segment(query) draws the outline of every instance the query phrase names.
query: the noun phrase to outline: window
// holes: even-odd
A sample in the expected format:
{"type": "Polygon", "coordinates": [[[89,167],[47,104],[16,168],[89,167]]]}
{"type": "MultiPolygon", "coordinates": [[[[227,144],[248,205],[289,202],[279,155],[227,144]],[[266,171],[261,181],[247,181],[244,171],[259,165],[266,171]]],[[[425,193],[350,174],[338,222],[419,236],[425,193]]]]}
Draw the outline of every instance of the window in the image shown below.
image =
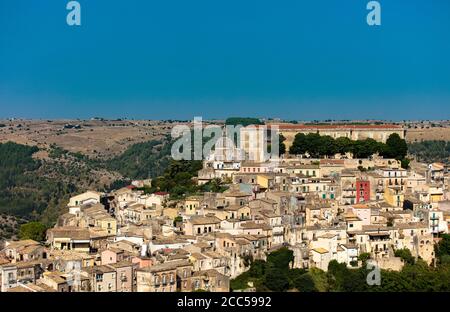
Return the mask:
{"type": "Polygon", "coordinates": [[[102,282],[103,280],[103,275],[101,274],[96,274],[96,281],[98,282],[102,282]]]}

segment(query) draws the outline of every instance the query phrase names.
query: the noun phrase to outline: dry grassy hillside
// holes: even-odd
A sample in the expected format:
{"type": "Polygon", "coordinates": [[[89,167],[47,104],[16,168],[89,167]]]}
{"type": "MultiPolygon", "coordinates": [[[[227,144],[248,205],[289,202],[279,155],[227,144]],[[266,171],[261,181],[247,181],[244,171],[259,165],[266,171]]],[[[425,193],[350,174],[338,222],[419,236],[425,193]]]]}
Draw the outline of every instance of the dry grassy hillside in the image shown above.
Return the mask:
{"type": "Polygon", "coordinates": [[[450,141],[450,128],[430,127],[429,128],[417,129],[407,129],[407,134],[406,138],[409,144],[410,143],[423,141],[438,140],[450,141]]]}
{"type": "Polygon", "coordinates": [[[94,120],[90,121],[68,120],[47,121],[35,120],[16,120],[14,121],[0,121],[3,126],[0,129],[0,142],[12,141],[20,144],[35,145],[41,148],[47,148],[53,144],[71,152],[79,152],[91,157],[94,156],[106,158],[120,154],[129,146],[133,144],[161,138],[169,134],[174,123],[155,121],[106,121],[94,120]]]}

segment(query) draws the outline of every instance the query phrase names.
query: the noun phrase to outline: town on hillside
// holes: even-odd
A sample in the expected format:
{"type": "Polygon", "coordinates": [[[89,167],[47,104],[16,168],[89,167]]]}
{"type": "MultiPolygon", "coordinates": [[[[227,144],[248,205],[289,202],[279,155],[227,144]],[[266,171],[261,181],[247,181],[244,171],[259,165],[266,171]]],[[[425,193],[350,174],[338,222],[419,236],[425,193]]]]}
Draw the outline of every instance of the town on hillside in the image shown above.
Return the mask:
{"type": "Polygon", "coordinates": [[[404,147],[405,129],[398,125],[321,125],[312,126],[285,124],[278,126],[282,146],[280,156],[274,159],[263,153],[264,146],[248,146],[248,133],[259,129],[247,127],[241,129],[241,144],[230,152],[218,147],[205,159],[193,180],[197,186],[218,183],[221,187],[175,197],[169,192],[153,189],[154,180],[134,180],[130,185],[108,192],[89,190],[71,197],[64,214],[60,215],[54,227],[47,229],[42,240],[8,240],[0,253],[0,291],[5,292],[183,292],[205,291],[214,292],[276,290],[310,290],[311,284],[303,276],[325,274],[338,265],[348,270],[367,270],[369,263],[383,272],[400,272],[413,262],[433,269],[442,264],[444,256],[436,253],[439,245],[449,232],[450,216],[450,175],[447,165],[440,163],[409,162],[404,147]],[[281,266],[275,271],[268,263],[276,264],[287,256],[286,269],[300,275],[282,285],[274,285],[288,275],[276,279],[279,271],[284,274],[281,266]],[[252,154],[251,160],[236,159],[235,155],[252,154]],[[257,274],[271,276],[267,281],[257,274]],[[264,266],[264,272],[258,272],[258,266],[264,266]]]}

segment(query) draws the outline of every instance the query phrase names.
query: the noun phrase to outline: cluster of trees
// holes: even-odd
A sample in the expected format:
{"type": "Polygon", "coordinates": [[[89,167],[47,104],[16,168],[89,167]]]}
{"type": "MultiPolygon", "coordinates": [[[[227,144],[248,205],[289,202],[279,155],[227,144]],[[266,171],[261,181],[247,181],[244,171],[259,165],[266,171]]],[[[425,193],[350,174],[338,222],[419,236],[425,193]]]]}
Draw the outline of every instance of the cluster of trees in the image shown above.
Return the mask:
{"type": "Polygon", "coordinates": [[[154,140],[142,143],[138,143],[130,146],[125,152],[118,156],[111,159],[107,160],[105,165],[107,169],[121,173],[125,177],[129,179],[140,179],[153,178],[162,175],[169,164],[171,151],[171,145],[168,138],[164,140],[154,140]]]}
{"type": "Polygon", "coordinates": [[[269,254],[266,261],[258,260],[252,261],[252,258],[246,259],[250,266],[249,270],[240,275],[231,281],[230,286],[232,290],[244,289],[249,288],[249,282],[252,282],[257,291],[284,291],[292,287],[295,276],[300,274],[298,273],[306,273],[302,270],[294,274],[290,268],[290,266],[294,259],[292,251],[284,247],[269,254]]]}
{"type": "Polygon", "coordinates": [[[41,222],[33,221],[34,222],[29,222],[21,225],[19,229],[19,238],[22,240],[29,239],[34,240],[40,242],[44,241],[45,239],[46,232],[48,227],[42,223],[41,222]]]}
{"type": "Polygon", "coordinates": [[[231,118],[227,118],[225,122],[226,125],[231,125],[235,126],[240,125],[246,127],[244,126],[253,125],[262,125],[264,124],[261,120],[257,118],[243,117],[229,117],[231,118]]]}
{"type": "Polygon", "coordinates": [[[32,157],[39,149],[35,147],[8,142],[0,145],[0,213],[3,213],[26,218],[30,220],[41,220],[49,224],[54,221],[63,202],[74,189],[74,188],[59,180],[47,178],[41,175],[39,171],[42,166],[42,162],[37,160],[32,157]]]}
{"type": "Polygon", "coordinates": [[[358,158],[367,158],[374,154],[378,153],[382,156],[388,158],[394,158],[400,160],[404,160],[408,152],[408,148],[405,140],[400,138],[398,134],[391,134],[385,143],[378,142],[374,139],[368,138],[364,140],[357,140],[355,141],[345,137],[342,137],[335,139],[330,136],[322,136],[317,133],[312,133],[306,134],[300,133],[297,134],[289,151],[290,154],[304,154],[308,153],[311,157],[317,158],[327,156],[332,156],[338,153],[344,154],[347,153],[351,153],[358,158]]]}
{"type": "Polygon", "coordinates": [[[408,152],[412,155],[416,156],[418,161],[430,163],[435,162],[440,162],[449,163],[450,157],[450,142],[442,141],[424,141],[422,142],[418,142],[412,143],[408,145],[408,152]]]}
{"type": "Polygon", "coordinates": [[[201,186],[197,185],[195,178],[199,170],[202,169],[202,161],[170,160],[169,165],[161,176],[159,176],[152,181],[152,187],[144,189],[148,193],[152,193],[158,191],[162,191],[170,193],[171,199],[178,199],[203,192],[211,191],[212,192],[224,192],[228,187],[223,184],[220,180],[215,179],[201,186]]]}
{"type": "Polygon", "coordinates": [[[436,267],[430,266],[421,259],[416,260],[408,249],[396,250],[396,256],[401,257],[404,263],[402,271],[380,270],[380,285],[368,285],[367,278],[373,269],[368,270],[365,263],[369,259],[365,254],[359,259],[363,261],[362,267],[356,269],[348,268],[346,264],[340,263],[334,260],[329,263],[327,272],[314,268],[307,270],[290,268],[293,258],[292,251],[283,248],[268,255],[267,261],[258,260],[251,262],[250,269],[231,281],[231,288],[236,290],[249,288],[248,283],[252,282],[257,291],[283,291],[294,290],[303,292],[399,292],[450,291],[450,235],[443,235],[442,239],[436,249],[438,263],[436,267]]]}

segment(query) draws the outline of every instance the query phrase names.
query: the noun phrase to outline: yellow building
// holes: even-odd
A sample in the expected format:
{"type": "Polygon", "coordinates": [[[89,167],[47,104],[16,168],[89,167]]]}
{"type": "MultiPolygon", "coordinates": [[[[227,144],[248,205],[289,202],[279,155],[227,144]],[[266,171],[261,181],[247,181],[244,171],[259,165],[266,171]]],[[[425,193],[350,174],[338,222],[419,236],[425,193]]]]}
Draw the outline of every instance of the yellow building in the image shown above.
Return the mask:
{"type": "Polygon", "coordinates": [[[166,216],[170,218],[171,219],[175,219],[179,214],[179,210],[176,208],[164,208],[162,214],[163,212],[163,216],[166,216]]]}
{"type": "Polygon", "coordinates": [[[108,215],[109,216],[103,216],[99,217],[95,220],[95,224],[97,228],[98,227],[106,231],[108,234],[115,235],[117,234],[117,220],[112,217],[108,215]]]}
{"type": "Polygon", "coordinates": [[[271,178],[269,176],[265,175],[257,175],[257,183],[261,188],[265,188],[268,189],[269,187],[269,182],[271,178]]]}
{"type": "Polygon", "coordinates": [[[47,230],[47,240],[50,245],[52,249],[65,250],[71,250],[79,252],[84,252],[89,253],[90,249],[90,234],[88,229],[83,229],[75,227],[58,227],[47,230]]]}
{"type": "Polygon", "coordinates": [[[400,187],[393,186],[391,187],[386,187],[384,193],[384,198],[387,203],[392,206],[397,207],[403,207],[404,198],[404,194],[402,192],[400,187]]]}
{"type": "Polygon", "coordinates": [[[184,206],[186,215],[195,215],[197,214],[197,210],[201,208],[200,206],[202,197],[198,196],[192,196],[187,198],[186,198],[184,206]]]}

